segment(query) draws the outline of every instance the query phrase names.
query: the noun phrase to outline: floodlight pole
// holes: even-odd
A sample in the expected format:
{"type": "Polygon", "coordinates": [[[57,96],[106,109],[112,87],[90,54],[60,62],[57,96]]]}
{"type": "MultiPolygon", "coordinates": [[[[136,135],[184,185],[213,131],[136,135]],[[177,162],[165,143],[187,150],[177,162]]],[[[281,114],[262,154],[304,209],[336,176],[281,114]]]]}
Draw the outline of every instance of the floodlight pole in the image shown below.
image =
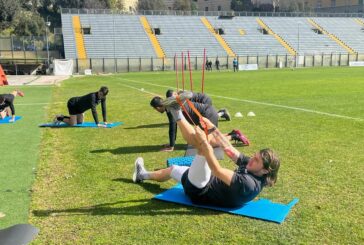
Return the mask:
{"type": "Polygon", "coordinates": [[[296,67],[298,67],[299,60],[300,48],[300,23],[298,23],[298,37],[297,35],[298,39],[297,50],[296,55],[297,59],[296,57],[296,67]]]}
{"type": "Polygon", "coordinates": [[[48,67],[50,65],[50,61],[49,48],[48,33],[48,28],[49,28],[51,24],[52,23],[48,21],[49,16],[47,16],[46,21],[46,40],[47,56],[47,63],[48,67]]]}

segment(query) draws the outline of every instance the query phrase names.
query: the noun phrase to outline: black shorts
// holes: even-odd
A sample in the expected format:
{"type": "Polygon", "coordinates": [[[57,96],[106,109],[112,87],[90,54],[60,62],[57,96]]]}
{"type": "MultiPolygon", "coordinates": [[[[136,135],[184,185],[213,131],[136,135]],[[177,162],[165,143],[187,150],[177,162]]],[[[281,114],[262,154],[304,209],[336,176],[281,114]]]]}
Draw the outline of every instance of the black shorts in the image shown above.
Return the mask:
{"type": "Polygon", "coordinates": [[[193,185],[188,178],[188,175],[189,169],[183,173],[181,180],[182,185],[184,189],[185,194],[189,197],[194,204],[201,204],[201,205],[210,203],[209,202],[209,200],[207,197],[207,195],[205,195],[208,189],[208,185],[205,186],[207,187],[202,188],[198,188],[193,185]]]}
{"type": "Polygon", "coordinates": [[[74,115],[81,114],[84,112],[80,112],[76,107],[75,102],[72,97],[68,102],[67,104],[68,110],[70,115],[74,115]]]}

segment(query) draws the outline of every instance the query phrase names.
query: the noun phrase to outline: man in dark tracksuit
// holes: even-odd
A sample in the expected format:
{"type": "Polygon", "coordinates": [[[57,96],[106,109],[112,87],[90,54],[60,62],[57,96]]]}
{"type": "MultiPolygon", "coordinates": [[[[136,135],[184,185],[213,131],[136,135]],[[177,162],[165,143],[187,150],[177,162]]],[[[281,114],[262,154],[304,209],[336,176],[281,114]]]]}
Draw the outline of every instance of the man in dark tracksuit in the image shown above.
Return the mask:
{"type": "Polygon", "coordinates": [[[15,112],[14,101],[15,97],[19,95],[19,96],[23,97],[24,95],[24,93],[20,91],[16,90],[9,94],[0,94],[0,119],[4,119],[6,117],[11,115],[13,117],[8,121],[10,122],[14,122],[15,120],[15,112]]]}
{"type": "MultiPolygon", "coordinates": [[[[212,101],[210,97],[205,94],[201,93],[193,93],[192,97],[190,100],[201,114],[204,115],[202,112],[206,113],[208,115],[207,117],[217,125],[216,115],[216,111],[212,105],[212,101]]],[[[162,151],[173,151],[174,149],[175,142],[177,135],[177,125],[171,114],[167,110],[166,112],[169,123],[169,144],[163,145],[162,151]]],[[[222,109],[217,112],[217,115],[229,121],[231,120],[229,113],[226,109],[222,109]]],[[[166,99],[172,96],[176,96],[178,94],[174,90],[170,89],[166,91],[166,99]]],[[[193,109],[189,109],[189,114],[191,113],[196,116],[192,110],[193,109]]],[[[194,119],[198,121],[196,124],[199,124],[198,117],[194,119]]],[[[185,118],[188,118],[187,114],[185,118]]],[[[190,107],[185,107],[188,108],[190,107]]]]}
{"type": "MultiPolygon", "coordinates": [[[[217,128],[218,122],[219,114],[212,105],[212,101],[207,95],[199,93],[192,93],[192,97],[190,99],[193,105],[202,116],[209,119],[217,128]]],[[[170,145],[162,145],[165,147],[160,151],[173,151],[175,143],[177,131],[177,125],[171,114],[162,104],[163,99],[157,96],[158,97],[154,97],[150,103],[153,108],[159,112],[162,113],[166,112],[169,122],[169,135],[170,145]]],[[[198,115],[193,111],[187,103],[184,104],[187,114],[184,110],[183,113],[187,121],[191,124],[200,125],[200,119],[198,115]]],[[[240,141],[240,135],[237,135],[234,129],[227,137],[236,141],[240,141]]],[[[171,90],[167,90],[166,97],[168,98],[176,95],[176,93],[171,90]]]]}
{"type": "Polygon", "coordinates": [[[101,127],[105,127],[107,123],[106,116],[106,96],[109,91],[107,87],[101,87],[99,91],[95,92],[79,97],[73,97],[68,101],[67,105],[70,116],[56,115],[55,119],[55,123],[63,122],[73,126],[77,124],[82,124],[84,120],[84,112],[91,109],[93,116],[95,122],[97,126],[101,127]],[[98,118],[96,107],[101,102],[102,112],[104,124],[100,124],[98,118]]]}

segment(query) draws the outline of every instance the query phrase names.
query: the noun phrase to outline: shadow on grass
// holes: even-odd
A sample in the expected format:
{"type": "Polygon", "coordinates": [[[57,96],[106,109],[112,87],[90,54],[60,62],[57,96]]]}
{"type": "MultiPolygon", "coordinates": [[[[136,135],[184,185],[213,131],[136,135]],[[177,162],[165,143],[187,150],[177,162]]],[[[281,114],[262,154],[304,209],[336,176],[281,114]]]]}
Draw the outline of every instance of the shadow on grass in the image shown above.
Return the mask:
{"type": "MultiPolygon", "coordinates": [[[[156,152],[160,151],[162,148],[162,146],[160,145],[146,145],[144,146],[134,146],[120,147],[113,149],[99,149],[90,151],[90,153],[107,153],[105,152],[111,153],[115,155],[120,154],[132,154],[139,153],[156,152]]],[[[186,145],[184,144],[176,144],[175,146],[175,150],[182,150],[186,148],[186,145]]]]}
{"type": "Polygon", "coordinates": [[[61,209],[35,210],[31,211],[35,217],[49,217],[72,216],[89,215],[96,216],[117,215],[144,216],[167,215],[217,215],[221,213],[209,210],[201,209],[185,206],[175,204],[152,199],[139,199],[137,200],[123,200],[111,203],[106,203],[98,204],[93,206],[77,207],[79,208],[61,209]]]}
{"type": "Polygon", "coordinates": [[[157,124],[152,124],[140,125],[133,127],[126,127],[123,129],[143,129],[147,128],[145,129],[152,128],[159,128],[168,126],[168,123],[159,123],[157,124]]]}
{"type": "MultiPolygon", "coordinates": [[[[123,200],[115,202],[104,203],[91,206],[79,207],[80,208],[62,209],[34,210],[31,212],[38,217],[72,216],[83,215],[97,215],[101,216],[108,215],[133,215],[138,216],[143,215],[147,216],[164,215],[217,215],[220,213],[209,210],[190,207],[152,199],[139,199],[135,200],[123,200]]],[[[145,183],[138,184],[148,191],[154,194],[168,190],[164,188],[160,188],[159,184],[145,183]]],[[[135,185],[130,179],[121,178],[113,179],[113,180],[135,185]]]]}
{"type": "MultiPolygon", "coordinates": [[[[153,194],[157,194],[167,190],[166,188],[161,188],[159,184],[146,182],[142,182],[144,183],[137,184],[146,190],[147,191],[153,194]]],[[[135,184],[131,179],[123,178],[115,178],[117,179],[113,179],[113,181],[122,182],[128,184],[130,184],[135,185],[135,184]]]]}

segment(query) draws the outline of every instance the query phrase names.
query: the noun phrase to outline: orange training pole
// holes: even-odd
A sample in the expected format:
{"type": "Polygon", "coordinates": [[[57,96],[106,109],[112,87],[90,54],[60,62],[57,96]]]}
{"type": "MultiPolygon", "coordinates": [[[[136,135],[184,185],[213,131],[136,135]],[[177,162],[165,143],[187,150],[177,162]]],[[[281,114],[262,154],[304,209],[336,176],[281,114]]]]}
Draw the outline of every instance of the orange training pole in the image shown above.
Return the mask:
{"type": "Polygon", "coordinates": [[[176,53],[175,55],[175,63],[176,77],[176,84],[177,92],[179,90],[179,86],[178,75],[178,59],[176,53]]]}
{"type": "Polygon", "coordinates": [[[184,70],[184,56],[183,51],[181,57],[182,55],[182,86],[183,92],[185,90],[184,83],[185,85],[184,70]]]}
{"type": "Polygon", "coordinates": [[[201,84],[202,88],[202,93],[204,93],[204,79],[205,73],[206,57],[206,48],[204,48],[204,55],[202,69],[202,80],[201,84]]]}
{"type": "Polygon", "coordinates": [[[188,60],[189,66],[190,80],[190,89],[192,93],[193,91],[193,85],[192,74],[191,65],[190,58],[190,54],[188,50],[188,60]]]}

